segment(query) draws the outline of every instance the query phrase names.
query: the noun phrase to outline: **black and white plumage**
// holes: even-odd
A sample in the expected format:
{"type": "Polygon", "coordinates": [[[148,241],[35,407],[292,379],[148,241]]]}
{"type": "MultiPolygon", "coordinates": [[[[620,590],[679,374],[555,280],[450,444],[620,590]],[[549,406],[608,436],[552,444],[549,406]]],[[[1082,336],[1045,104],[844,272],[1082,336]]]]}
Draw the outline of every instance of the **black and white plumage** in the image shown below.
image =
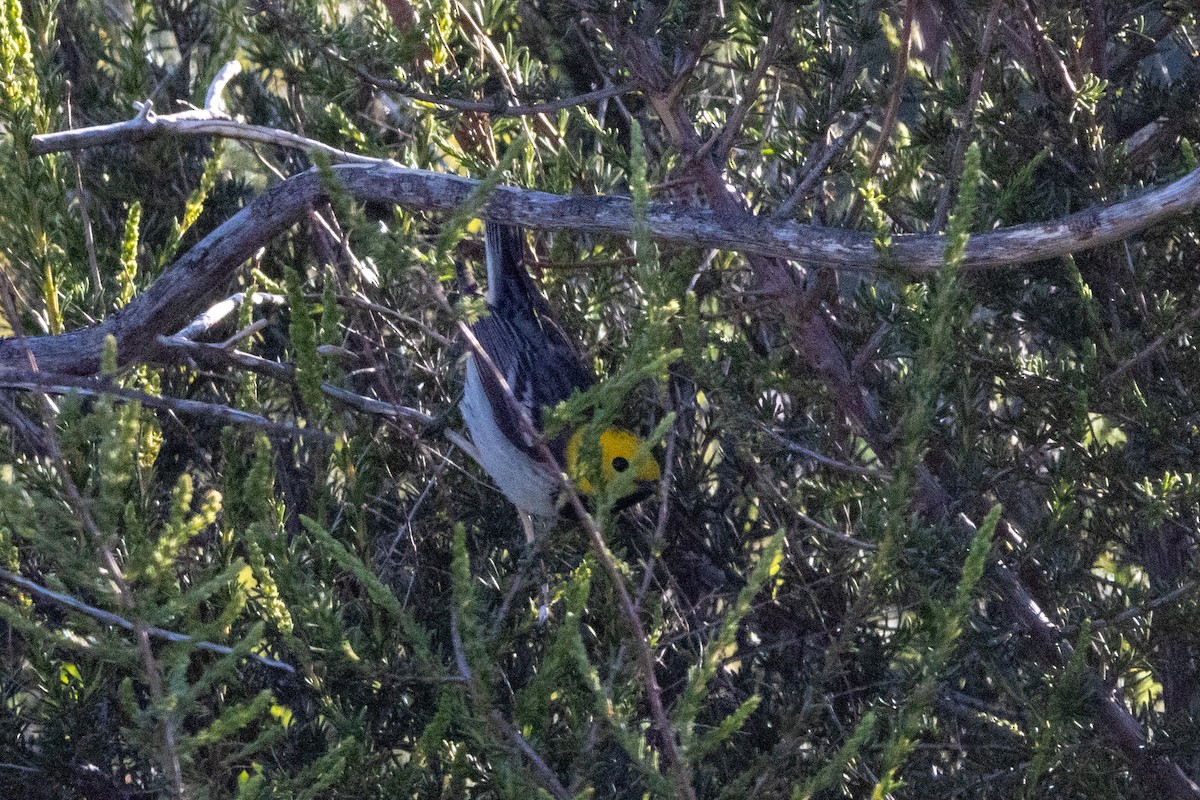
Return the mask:
{"type": "MultiPolygon", "coordinates": [[[[471,327],[487,360],[468,353],[464,395],[460,406],[481,464],[508,499],[521,510],[540,517],[557,517],[561,473],[565,471],[575,478],[576,462],[582,448],[582,431],[565,432],[546,443],[555,460],[548,464],[520,418],[523,410],[538,433],[542,432],[544,409],[594,385],[596,378],[550,313],[548,303],[538,291],[524,264],[524,232],[520,227],[488,222],[486,226],[487,296],[488,313],[471,327]]],[[[601,470],[597,476],[602,487],[636,463],[635,477],[642,485],[621,498],[622,507],[644,495],[646,483],[659,480],[659,466],[653,459],[637,456],[641,443],[633,433],[610,427],[599,435],[601,470]]],[[[586,494],[597,488],[580,476],[577,487],[586,494]]]]}
{"type": "MultiPolygon", "coordinates": [[[[472,331],[536,429],[541,431],[543,409],[568,398],[575,389],[585,390],[595,382],[595,377],[549,312],[548,304],[537,290],[524,265],[524,231],[519,227],[487,222],[486,227],[487,299],[488,314],[473,324],[472,331]]],[[[556,516],[558,473],[565,465],[566,434],[547,443],[559,464],[546,465],[522,426],[518,411],[491,369],[469,353],[465,388],[461,409],[482,464],[504,494],[521,509],[537,516],[556,516]]]]}

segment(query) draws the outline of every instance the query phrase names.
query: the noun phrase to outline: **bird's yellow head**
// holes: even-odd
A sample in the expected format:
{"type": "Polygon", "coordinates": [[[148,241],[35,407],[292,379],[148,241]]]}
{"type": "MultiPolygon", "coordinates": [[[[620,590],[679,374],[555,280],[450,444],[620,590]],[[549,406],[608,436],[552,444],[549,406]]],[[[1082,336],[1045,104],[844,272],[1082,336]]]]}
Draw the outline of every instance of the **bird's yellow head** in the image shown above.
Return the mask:
{"type": "MultiPolygon", "coordinates": [[[[639,491],[639,484],[658,481],[661,475],[660,466],[654,458],[648,455],[638,458],[638,451],[643,442],[639,437],[628,431],[616,428],[608,428],[599,435],[600,472],[601,490],[611,485],[619,474],[633,470],[633,482],[626,495],[631,495],[639,491]]],[[[584,429],[579,429],[569,440],[566,450],[567,473],[585,495],[596,495],[597,489],[585,474],[580,458],[584,443],[584,429]]]]}

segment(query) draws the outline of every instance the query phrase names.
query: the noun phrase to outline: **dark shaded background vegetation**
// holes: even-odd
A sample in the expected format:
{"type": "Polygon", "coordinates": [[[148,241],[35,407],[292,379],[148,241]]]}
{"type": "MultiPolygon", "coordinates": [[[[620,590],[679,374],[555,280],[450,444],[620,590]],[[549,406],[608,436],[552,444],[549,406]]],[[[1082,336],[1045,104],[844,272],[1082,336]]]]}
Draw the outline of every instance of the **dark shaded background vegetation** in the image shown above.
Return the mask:
{"type": "MultiPolygon", "coordinates": [[[[580,524],[563,520],[531,549],[515,512],[454,443],[462,369],[456,265],[480,265],[477,222],[356,203],[336,195],[257,255],[221,293],[270,292],[204,333],[214,343],[256,326],[229,347],[299,368],[285,376],[213,353],[201,363],[174,349],[136,355],[109,385],[202,405],[138,404],[110,395],[0,394],[0,693],[0,794],[16,797],[705,797],[1183,797],[1200,773],[1200,627],[1197,622],[1200,414],[1195,214],[1069,258],[983,270],[945,269],[922,279],[897,269],[836,271],[624,239],[531,232],[529,260],[557,315],[614,382],[579,403],[658,439],[665,492],[632,510],[597,515],[611,552],[595,549],[580,524]],[[430,414],[429,424],[376,415],[321,393],[319,382],[430,414]],[[634,637],[607,567],[619,570],[646,634],[634,637]],[[1041,607],[1051,627],[1030,627],[1021,592],[1041,607]],[[228,423],[221,410],[242,409],[277,424],[228,423]],[[649,648],[657,685],[638,659],[649,648]]],[[[242,64],[221,97],[232,117],[411,166],[566,194],[614,194],[873,232],[877,237],[971,231],[1056,218],[1175,180],[1197,166],[1200,25],[1190,3],[1042,0],[768,3],[404,0],[378,2],[0,1],[0,240],[4,335],[56,334],[107,319],[255,195],[315,163],[296,148],[176,135],[33,157],[32,135],[128,120],[147,99],[160,115],[198,105],[224,63],[242,64]],[[614,88],[613,96],[532,114],[504,110],[614,88]]]]}

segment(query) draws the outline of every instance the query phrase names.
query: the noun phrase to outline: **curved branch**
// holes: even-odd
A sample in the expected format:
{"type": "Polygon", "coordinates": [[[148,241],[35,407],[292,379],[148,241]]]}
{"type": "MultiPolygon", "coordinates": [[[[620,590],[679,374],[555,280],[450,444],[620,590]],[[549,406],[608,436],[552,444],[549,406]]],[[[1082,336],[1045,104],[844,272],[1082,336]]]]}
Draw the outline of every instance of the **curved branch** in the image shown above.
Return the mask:
{"type": "MultiPolygon", "coordinates": [[[[144,105],[137,117],[126,122],[34,136],[30,152],[40,155],[134,141],[160,135],[213,135],[290,147],[323,155],[334,163],[362,165],[359,169],[335,169],[348,192],[361,200],[390,202],[417,210],[454,210],[478,185],[477,181],[450,175],[406,168],[389,161],[351,153],[287,131],[244,124],[201,109],[158,116],[144,105]]],[[[894,269],[920,275],[935,272],[942,264],[945,241],[940,235],[897,235],[891,241],[886,256],[880,253],[872,234],[745,215],[716,214],[699,209],[658,204],[650,206],[650,234],[661,241],[728,250],[850,270],[894,269]]],[[[1115,205],[1093,207],[1056,220],[1025,224],[973,235],[967,246],[962,266],[967,269],[1003,268],[1056,257],[1116,241],[1200,205],[1200,169],[1168,185],[1115,205]]],[[[498,189],[485,215],[498,221],[515,222],[534,228],[620,235],[632,233],[631,202],[625,197],[567,197],[512,187],[498,189]]],[[[274,193],[308,197],[302,202],[312,202],[322,194],[312,174],[294,177],[274,193]]],[[[278,204],[269,192],[246,209],[268,202],[278,204]]]]}
{"type": "MultiPolygon", "coordinates": [[[[30,151],[38,155],[134,141],[160,135],[214,135],[293,148],[321,154],[334,163],[362,165],[357,169],[335,169],[347,192],[361,200],[393,203],[417,210],[445,211],[457,208],[479,184],[475,180],[399,166],[394,162],[351,153],[291,132],[241,123],[201,109],[160,116],[143,105],[137,117],[126,122],[34,136],[30,151]]],[[[895,269],[917,275],[934,273],[942,264],[945,239],[939,235],[898,235],[893,237],[885,255],[881,254],[871,233],[827,228],[745,214],[719,214],[694,208],[657,204],[649,208],[650,235],[661,241],[736,251],[849,270],[895,269]]],[[[1173,183],[1112,206],[1096,206],[1056,220],[1025,224],[972,235],[962,263],[965,269],[1003,268],[1053,258],[1120,240],[1162,220],[1200,206],[1200,168],[1173,183]]],[[[519,223],[532,228],[628,236],[632,229],[632,205],[626,197],[568,197],[504,186],[497,190],[484,215],[498,221],[519,223]]],[[[304,203],[322,196],[312,174],[296,176],[287,182],[292,194],[310,193],[304,203]]],[[[269,193],[246,208],[258,206],[269,193]]]]}
{"type": "MultiPolygon", "coordinates": [[[[97,369],[104,336],[114,335],[123,361],[142,360],[154,354],[157,336],[174,333],[224,291],[234,272],[260,248],[304,217],[310,205],[330,194],[317,171],[312,170],[293,177],[264,193],[198,243],[142,294],[100,325],[56,336],[26,339],[41,368],[71,374],[91,374],[97,369]]],[[[647,210],[651,235],[663,242],[737,251],[847,269],[881,269],[885,263],[870,234],[767,219],[748,214],[720,214],[691,207],[655,204],[647,210]]],[[[966,248],[965,265],[971,269],[998,268],[1049,258],[1115,241],[1200,205],[1200,168],[1172,184],[1112,206],[1086,210],[1055,221],[1022,225],[972,236],[966,248]]],[[[498,187],[480,215],[493,220],[535,228],[623,236],[632,235],[633,216],[630,198],[609,196],[571,197],[512,187],[498,187]]],[[[370,164],[345,164],[330,168],[342,190],[360,201],[391,203],[422,211],[449,211],[459,208],[480,185],[475,180],[378,162],[370,164]]],[[[894,237],[886,259],[889,267],[920,275],[939,269],[946,240],[937,234],[894,237]]],[[[0,368],[19,368],[25,364],[24,345],[14,340],[0,340],[0,368]]]]}

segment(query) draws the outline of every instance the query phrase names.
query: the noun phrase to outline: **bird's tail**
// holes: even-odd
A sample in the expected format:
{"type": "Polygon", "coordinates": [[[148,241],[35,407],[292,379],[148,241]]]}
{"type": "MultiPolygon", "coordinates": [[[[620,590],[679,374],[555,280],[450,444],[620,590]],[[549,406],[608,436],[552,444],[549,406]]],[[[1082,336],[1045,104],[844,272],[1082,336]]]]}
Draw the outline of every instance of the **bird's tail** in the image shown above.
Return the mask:
{"type": "Polygon", "coordinates": [[[522,227],[487,221],[486,225],[487,305],[515,314],[524,312],[531,313],[536,309],[540,311],[538,300],[540,296],[524,264],[525,235],[522,227]]]}

